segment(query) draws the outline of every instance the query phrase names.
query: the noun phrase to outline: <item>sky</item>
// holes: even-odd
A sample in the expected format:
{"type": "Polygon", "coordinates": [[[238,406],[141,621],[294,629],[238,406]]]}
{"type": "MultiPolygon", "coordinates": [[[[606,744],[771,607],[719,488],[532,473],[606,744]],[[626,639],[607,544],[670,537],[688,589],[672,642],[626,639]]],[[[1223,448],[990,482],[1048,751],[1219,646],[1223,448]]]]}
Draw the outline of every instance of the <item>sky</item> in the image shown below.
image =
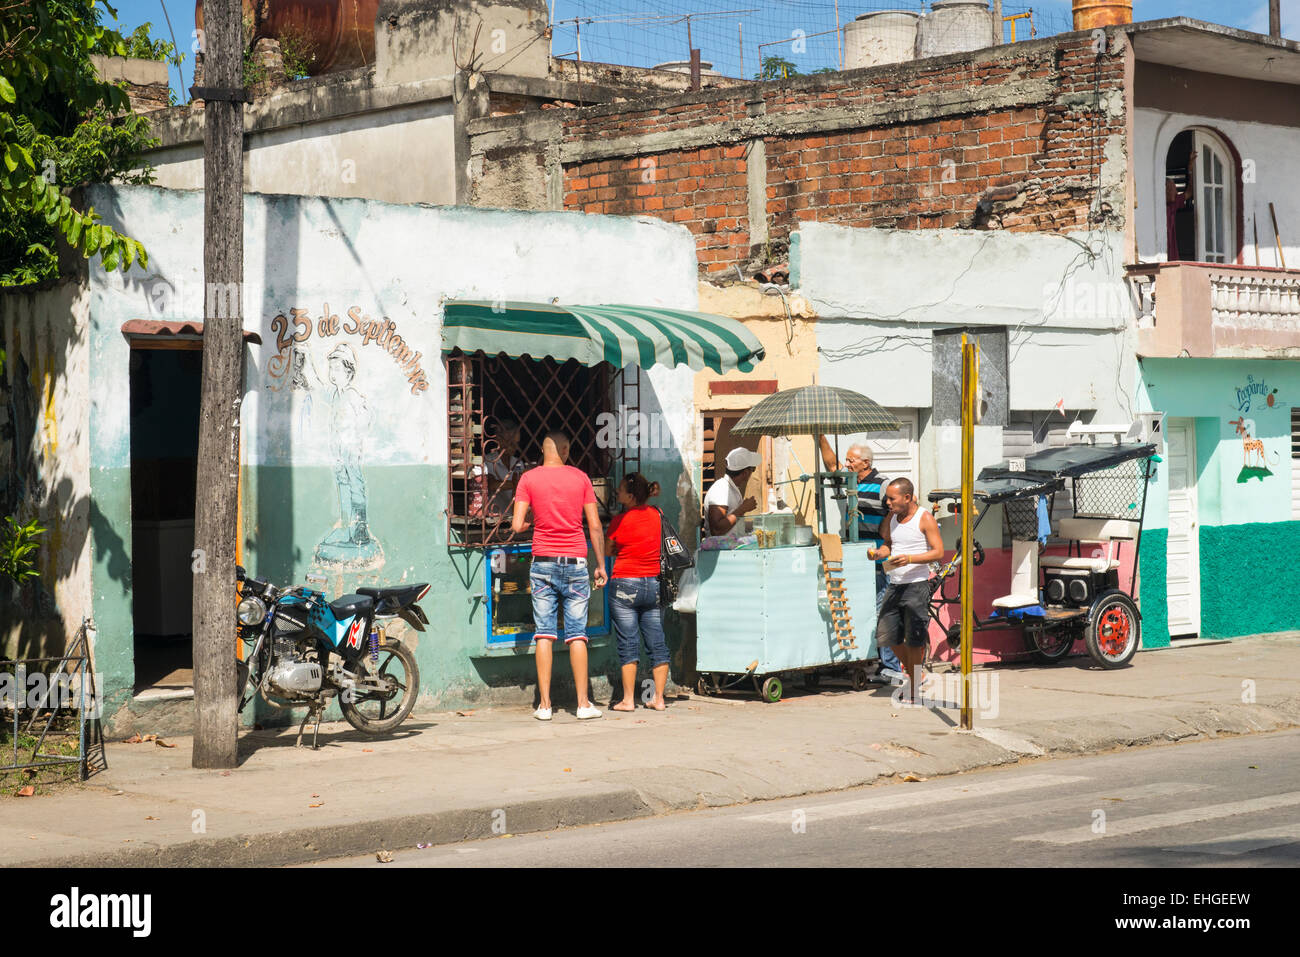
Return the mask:
{"type": "MultiPolygon", "coordinates": [[[[726,75],[741,76],[751,76],[757,71],[759,56],[782,55],[806,71],[836,64],[835,0],[551,0],[553,31],[552,52],[559,57],[575,53],[580,27],[583,59],[646,66],[689,57],[684,14],[691,14],[691,39],[704,58],[726,75]],[[796,30],[806,37],[795,53],[796,30]],[[579,28],[571,21],[583,18],[579,28]]],[[[154,39],[174,40],[186,57],[180,71],[171,69],[171,85],[183,102],[194,77],[194,0],[110,0],[118,14],[117,29],[126,34],[148,21],[154,39]]],[[[1268,0],[1134,0],[1134,20],[1149,20],[1185,16],[1266,34],[1268,0]]],[[[1071,0],[1003,0],[1004,16],[1033,8],[1039,36],[1069,30],[1071,0]]],[[[841,23],[865,11],[884,9],[919,9],[920,0],[839,0],[841,23]]],[[[1287,38],[1300,39],[1300,0],[1282,0],[1282,32],[1287,38]]]]}

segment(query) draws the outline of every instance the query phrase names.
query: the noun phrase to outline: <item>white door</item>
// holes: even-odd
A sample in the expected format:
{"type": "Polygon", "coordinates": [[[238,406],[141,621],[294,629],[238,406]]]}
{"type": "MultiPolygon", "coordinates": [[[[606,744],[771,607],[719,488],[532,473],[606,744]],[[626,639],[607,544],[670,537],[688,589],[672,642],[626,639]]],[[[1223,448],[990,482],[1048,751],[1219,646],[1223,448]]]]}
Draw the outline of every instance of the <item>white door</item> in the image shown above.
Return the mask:
{"type": "Polygon", "coordinates": [[[1168,628],[1171,636],[1199,634],[1200,624],[1199,560],[1196,482],[1196,457],[1194,423],[1191,419],[1170,419],[1166,424],[1167,459],[1169,472],[1167,567],[1168,628]]]}
{"type": "Polygon", "coordinates": [[[1291,444],[1292,466],[1292,518],[1300,521],[1300,408],[1293,407],[1291,411],[1291,444]]]}
{"type": "Polygon", "coordinates": [[[1198,161],[1195,172],[1197,211],[1197,259],[1202,262],[1224,263],[1235,261],[1236,220],[1233,199],[1232,165],[1223,148],[1215,139],[1198,131],[1194,138],[1198,161]]]}
{"type": "Polygon", "coordinates": [[[911,480],[919,495],[921,487],[918,474],[917,409],[888,409],[900,421],[900,429],[896,432],[865,433],[863,440],[873,453],[873,464],[880,473],[890,479],[905,477],[911,480]]]}

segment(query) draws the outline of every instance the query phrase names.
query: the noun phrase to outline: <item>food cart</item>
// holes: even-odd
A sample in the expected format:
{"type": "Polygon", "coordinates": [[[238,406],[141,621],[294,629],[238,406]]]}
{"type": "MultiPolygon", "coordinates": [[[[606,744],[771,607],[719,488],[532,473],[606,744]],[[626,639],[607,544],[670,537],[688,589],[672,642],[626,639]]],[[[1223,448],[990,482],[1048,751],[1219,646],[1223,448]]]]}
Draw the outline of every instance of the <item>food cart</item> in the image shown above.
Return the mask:
{"type": "MultiPolygon", "coordinates": [[[[868,543],[857,541],[856,478],[851,472],[817,472],[800,480],[815,482],[818,536],[809,528],[789,533],[766,528],[768,515],[755,518],[759,541],[729,550],[699,550],[696,561],[699,589],[696,601],[698,691],[704,695],[749,686],[768,702],[780,701],[787,681],[798,675],[809,689],[817,688],[823,676],[847,677],[856,691],[869,686],[868,661],[875,658],[876,589],[874,564],[867,556],[868,543]],[[845,499],[845,521],[828,531],[827,495],[845,499]]],[[[843,389],[813,386],[776,393],[754,406],[731,431],[733,435],[847,434],[852,432],[897,430],[899,422],[868,397],[843,389]]]]}

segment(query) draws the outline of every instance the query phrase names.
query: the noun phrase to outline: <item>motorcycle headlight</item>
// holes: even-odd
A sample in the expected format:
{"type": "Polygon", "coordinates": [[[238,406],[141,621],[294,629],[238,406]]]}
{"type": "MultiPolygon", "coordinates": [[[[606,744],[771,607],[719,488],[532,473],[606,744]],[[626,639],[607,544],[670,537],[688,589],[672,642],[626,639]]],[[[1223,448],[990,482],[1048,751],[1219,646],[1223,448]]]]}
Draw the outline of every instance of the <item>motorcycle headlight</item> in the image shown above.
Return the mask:
{"type": "Polygon", "coordinates": [[[237,606],[237,617],[240,623],[247,626],[259,624],[265,619],[266,607],[259,598],[250,596],[242,599],[237,606]]]}

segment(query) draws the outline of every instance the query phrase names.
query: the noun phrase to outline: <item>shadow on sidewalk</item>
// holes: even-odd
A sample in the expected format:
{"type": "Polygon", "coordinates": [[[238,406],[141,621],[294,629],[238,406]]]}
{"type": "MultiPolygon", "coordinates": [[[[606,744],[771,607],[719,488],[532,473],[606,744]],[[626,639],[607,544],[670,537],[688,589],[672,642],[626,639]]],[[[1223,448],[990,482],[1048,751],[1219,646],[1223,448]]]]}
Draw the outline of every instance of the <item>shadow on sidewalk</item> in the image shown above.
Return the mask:
{"type": "MultiPolygon", "coordinates": [[[[408,720],[391,733],[376,735],[365,735],[348,726],[336,730],[322,729],[316,740],[318,752],[322,752],[345,744],[367,748],[373,743],[394,742],[408,740],[436,727],[438,723],[430,720],[408,720]]],[[[242,732],[238,742],[238,763],[241,767],[256,753],[263,750],[294,749],[297,736],[297,725],[290,727],[242,732]]],[[[312,729],[309,724],[303,735],[301,752],[312,753],[312,729]]]]}

